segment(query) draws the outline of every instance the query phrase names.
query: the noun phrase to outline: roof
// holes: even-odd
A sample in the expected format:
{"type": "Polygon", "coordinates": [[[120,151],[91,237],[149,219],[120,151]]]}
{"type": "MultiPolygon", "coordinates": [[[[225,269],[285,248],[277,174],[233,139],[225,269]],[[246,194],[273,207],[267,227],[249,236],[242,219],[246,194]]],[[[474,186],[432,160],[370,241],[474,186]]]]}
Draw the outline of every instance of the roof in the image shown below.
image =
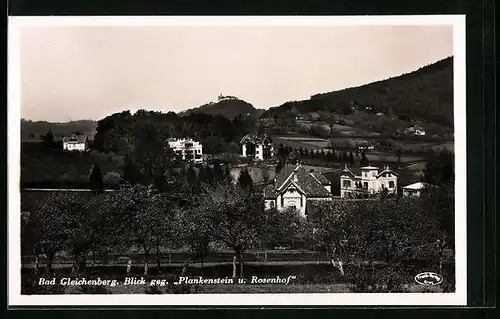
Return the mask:
{"type": "MultiPolygon", "coordinates": [[[[378,167],[368,166],[359,168],[359,169],[352,168],[348,168],[346,164],[344,169],[340,172],[340,175],[344,174],[348,174],[354,177],[360,177],[361,171],[362,170],[380,169],[378,167]]],[[[397,176],[399,176],[399,174],[387,166],[384,169],[377,174],[377,177],[379,177],[384,173],[391,173],[397,176]]]]}
{"type": "Polygon", "coordinates": [[[245,135],[240,141],[240,144],[242,144],[246,142],[255,143],[253,144],[268,143],[272,143],[272,142],[269,136],[265,135],[261,138],[256,134],[254,133],[253,133],[245,135]]]}
{"type": "Polygon", "coordinates": [[[359,168],[362,170],[371,170],[378,169],[376,170],[380,169],[378,167],[370,166],[367,166],[359,168]]]}
{"type": "Polygon", "coordinates": [[[323,174],[317,173],[310,173],[310,175],[316,179],[319,182],[324,185],[328,184],[329,186],[331,183],[331,181],[326,178],[323,174]]]}
{"type": "Polygon", "coordinates": [[[378,173],[377,177],[379,177],[384,173],[391,173],[397,176],[399,175],[399,174],[392,170],[387,167],[384,170],[378,173]]]}
{"type": "Polygon", "coordinates": [[[322,181],[329,184],[328,179],[319,173],[314,177],[298,164],[297,166],[286,166],[276,177],[273,184],[268,185],[264,189],[264,198],[275,198],[282,190],[287,188],[291,183],[304,192],[307,197],[329,197],[333,195],[323,186],[322,181]],[[297,178],[293,179],[292,177],[295,172],[297,178]]]}
{"type": "Polygon", "coordinates": [[[87,134],[83,133],[85,134],[74,134],[70,137],[63,137],[62,141],[64,142],[79,143],[85,143],[88,137],[87,134]]]}
{"type": "Polygon", "coordinates": [[[417,182],[403,187],[403,189],[418,190],[420,190],[425,188],[429,185],[428,184],[420,182],[417,182]]]}

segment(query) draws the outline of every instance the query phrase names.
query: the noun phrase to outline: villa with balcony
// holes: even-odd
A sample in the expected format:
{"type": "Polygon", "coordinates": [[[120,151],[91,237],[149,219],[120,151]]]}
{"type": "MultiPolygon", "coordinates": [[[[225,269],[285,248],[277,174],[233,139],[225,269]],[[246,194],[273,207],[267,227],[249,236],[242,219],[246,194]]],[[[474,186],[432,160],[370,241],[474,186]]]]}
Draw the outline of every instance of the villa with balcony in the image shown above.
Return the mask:
{"type": "Polygon", "coordinates": [[[176,156],[180,159],[188,162],[192,161],[196,163],[200,163],[203,161],[202,156],[203,154],[202,149],[202,145],[201,143],[190,138],[184,138],[180,139],[172,138],[167,140],[170,148],[175,152],[176,156]]]}
{"type": "Polygon", "coordinates": [[[365,198],[379,193],[384,190],[387,190],[388,194],[397,194],[397,190],[398,174],[387,166],[385,166],[382,170],[377,167],[370,166],[360,167],[359,172],[352,169],[348,169],[347,164],[340,174],[340,190],[342,198],[365,198]]]}

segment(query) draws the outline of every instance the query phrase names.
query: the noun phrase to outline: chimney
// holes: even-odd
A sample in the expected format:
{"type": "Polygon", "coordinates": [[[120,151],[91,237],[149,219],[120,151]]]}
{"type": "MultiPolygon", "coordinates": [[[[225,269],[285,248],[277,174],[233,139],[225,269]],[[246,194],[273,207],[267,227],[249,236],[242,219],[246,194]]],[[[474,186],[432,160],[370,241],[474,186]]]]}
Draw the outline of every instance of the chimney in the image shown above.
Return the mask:
{"type": "Polygon", "coordinates": [[[296,171],[294,171],[293,174],[293,181],[296,182],[298,181],[298,177],[296,171]]]}

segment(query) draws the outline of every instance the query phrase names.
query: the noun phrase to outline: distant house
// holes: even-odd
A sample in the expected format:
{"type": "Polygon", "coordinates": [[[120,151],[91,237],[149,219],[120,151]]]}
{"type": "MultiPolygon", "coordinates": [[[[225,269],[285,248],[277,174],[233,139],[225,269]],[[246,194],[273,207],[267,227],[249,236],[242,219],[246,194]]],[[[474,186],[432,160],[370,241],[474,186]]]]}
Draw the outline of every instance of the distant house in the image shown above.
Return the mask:
{"type": "Polygon", "coordinates": [[[78,151],[82,152],[88,150],[88,145],[89,139],[87,134],[78,134],[74,133],[71,137],[64,137],[62,141],[63,143],[63,150],[70,151],[78,151]]]}
{"type": "Polygon", "coordinates": [[[426,133],[424,129],[418,126],[412,126],[414,127],[410,127],[405,130],[405,134],[407,135],[424,136],[426,135],[426,133]]]}
{"type": "Polygon", "coordinates": [[[295,209],[300,212],[302,216],[306,217],[309,211],[308,207],[311,201],[332,200],[333,198],[331,191],[331,183],[324,175],[317,173],[307,172],[300,164],[295,166],[286,166],[276,175],[271,184],[267,185],[264,189],[263,193],[265,206],[266,209],[275,208],[279,210],[283,210],[288,208],[295,209]]]}
{"type": "Polygon", "coordinates": [[[419,197],[426,188],[428,188],[429,185],[426,183],[421,182],[417,182],[403,187],[402,190],[403,192],[403,196],[415,196],[419,197]]]}
{"type": "Polygon", "coordinates": [[[390,194],[397,194],[397,184],[398,174],[392,170],[387,165],[381,172],[378,167],[369,166],[361,167],[359,174],[357,174],[346,166],[340,173],[340,178],[341,198],[360,198],[366,195],[372,195],[380,192],[385,189],[390,194]]]}
{"type": "Polygon", "coordinates": [[[202,149],[202,145],[201,143],[190,138],[183,138],[179,139],[175,138],[169,138],[168,141],[169,146],[181,160],[192,161],[198,163],[204,162],[202,156],[203,154],[202,149]]]}
{"type": "Polygon", "coordinates": [[[361,151],[369,150],[373,150],[375,149],[374,145],[368,145],[364,146],[358,146],[358,150],[361,151]]]}
{"type": "Polygon", "coordinates": [[[274,146],[273,142],[269,136],[265,135],[261,138],[254,134],[247,134],[241,139],[240,144],[241,144],[242,156],[246,157],[247,156],[251,156],[257,160],[262,160],[272,158],[274,155],[274,146]]]}

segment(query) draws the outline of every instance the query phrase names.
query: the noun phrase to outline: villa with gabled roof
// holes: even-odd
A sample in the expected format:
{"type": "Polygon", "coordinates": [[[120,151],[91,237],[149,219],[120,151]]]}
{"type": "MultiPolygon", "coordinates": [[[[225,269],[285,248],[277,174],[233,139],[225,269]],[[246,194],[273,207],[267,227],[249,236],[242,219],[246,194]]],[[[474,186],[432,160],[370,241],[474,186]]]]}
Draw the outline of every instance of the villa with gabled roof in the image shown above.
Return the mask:
{"type": "Polygon", "coordinates": [[[387,190],[388,194],[397,194],[397,184],[398,174],[387,166],[386,165],[382,171],[377,167],[369,166],[361,167],[357,173],[354,169],[348,169],[347,164],[340,174],[340,182],[341,198],[361,198],[381,192],[383,190],[387,190]]]}
{"type": "Polygon", "coordinates": [[[268,159],[274,156],[274,146],[273,142],[269,136],[265,135],[262,137],[260,137],[256,134],[246,134],[240,141],[241,146],[242,156],[246,157],[249,156],[256,160],[261,160],[268,159]]]}
{"type": "Polygon", "coordinates": [[[276,175],[271,184],[266,186],[263,191],[265,206],[266,209],[275,208],[279,210],[290,208],[295,209],[300,212],[305,218],[308,214],[308,207],[311,201],[324,200],[332,200],[333,198],[331,191],[331,182],[325,176],[320,173],[307,172],[304,167],[299,164],[292,166],[286,166],[276,175]]]}

